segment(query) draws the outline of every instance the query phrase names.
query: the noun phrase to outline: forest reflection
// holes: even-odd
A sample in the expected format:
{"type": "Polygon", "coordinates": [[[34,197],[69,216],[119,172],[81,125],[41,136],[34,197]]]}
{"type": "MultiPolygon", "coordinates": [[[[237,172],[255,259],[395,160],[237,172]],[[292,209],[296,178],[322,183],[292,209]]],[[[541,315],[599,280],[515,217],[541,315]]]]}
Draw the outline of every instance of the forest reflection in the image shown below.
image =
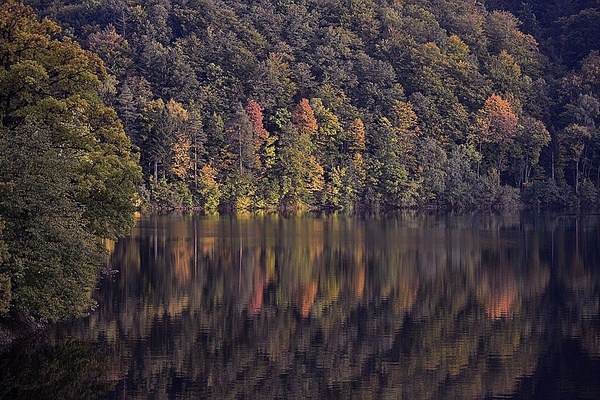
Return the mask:
{"type": "Polygon", "coordinates": [[[566,216],[538,219],[521,216],[437,216],[406,213],[383,217],[303,216],[288,218],[273,215],[224,217],[172,216],[142,217],[129,237],[115,244],[108,264],[119,273],[99,290],[99,309],[84,320],[57,328],[54,341],[79,340],[101,344],[111,360],[109,397],[320,398],[476,398],[539,395],[558,398],[571,391],[599,392],[600,326],[599,322],[600,290],[600,225],[597,217],[566,216]],[[556,380],[556,363],[573,358],[590,370],[573,378],[567,370],[556,380]]]}

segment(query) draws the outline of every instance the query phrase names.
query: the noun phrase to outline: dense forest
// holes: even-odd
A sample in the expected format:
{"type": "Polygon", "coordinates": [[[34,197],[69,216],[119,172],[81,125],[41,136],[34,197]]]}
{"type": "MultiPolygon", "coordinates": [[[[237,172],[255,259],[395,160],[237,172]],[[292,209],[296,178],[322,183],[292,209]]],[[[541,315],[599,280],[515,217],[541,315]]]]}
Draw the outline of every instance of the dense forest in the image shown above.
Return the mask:
{"type": "Polygon", "coordinates": [[[600,7],[598,1],[548,1],[400,0],[313,0],[291,1],[253,0],[158,0],[142,2],[127,0],[27,0],[42,15],[58,22],[64,35],[101,57],[108,72],[99,91],[104,102],[115,109],[139,156],[145,182],[139,187],[140,201],[159,208],[198,207],[206,211],[307,208],[352,210],[401,207],[496,210],[524,206],[541,209],[592,208],[597,204],[600,175],[600,146],[597,129],[600,113],[600,7]]]}
{"type": "Polygon", "coordinates": [[[133,222],[134,202],[141,176],[136,154],[131,151],[131,145],[114,110],[106,106],[97,90],[108,76],[101,60],[68,37],[56,38],[61,28],[49,20],[38,20],[32,9],[17,2],[9,1],[0,4],[0,314],[31,315],[41,321],[51,321],[70,315],[78,315],[92,306],[91,295],[97,281],[105,250],[101,239],[114,238],[129,233],[133,222]]]}
{"type": "Polygon", "coordinates": [[[0,3],[0,314],[11,310],[51,321],[87,308],[102,255],[98,239],[115,238],[129,231],[135,206],[158,209],[195,208],[205,212],[259,210],[385,210],[401,208],[472,210],[596,208],[600,178],[600,65],[599,2],[591,1],[528,2],[455,0],[277,0],[157,0],[140,2],[131,0],[11,0],[0,3]]]}

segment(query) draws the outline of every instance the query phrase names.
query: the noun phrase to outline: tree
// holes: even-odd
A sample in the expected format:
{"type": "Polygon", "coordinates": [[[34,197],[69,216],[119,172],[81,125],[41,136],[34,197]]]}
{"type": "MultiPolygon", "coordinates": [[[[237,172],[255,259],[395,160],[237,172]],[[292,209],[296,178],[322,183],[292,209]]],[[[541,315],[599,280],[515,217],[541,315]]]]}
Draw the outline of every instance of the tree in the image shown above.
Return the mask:
{"type": "Polygon", "coordinates": [[[393,126],[395,133],[394,144],[396,147],[396,153],[402,163],[412,172],[416,168],[415,153],[416,140],[420,135],[417,116],[413,110],[411,102],[396,101],[391,113],[390,120],[393,126]]]}
{"type": "Polygon", "coordinates": [[[372,179],[371,183],[375,185],[375,189],[377,202],[387,208],[396,208],[414,205],[416,196],[416,183],[409,174],[409,167],[406,162],[410,162],[411,155],[408,151],[406,137],[408,132],[401,130],[402,126],[407,127],[406,123],[399,123],[398,118],[410,124],[413,117],[409,113],[403,117],[396,116],[396,122],[401,126],[394,126],[389,119],[383,116],[369,140],[372,154],[369,160],[367,175],[372,179]]]}
{"type": "Polygon", "coordinates": [[[325,169],[327,175],[335,165],[340,163],[340,158],[339,149],[341,146],[341,140],[343,136],[343,129],[337,116],[323,105],[322,99],[314,98],[310,102],[310,106],[314,111],[314,115],[318,125],[317,134],[312,138],[315,145],[315,155],[317,160],[325,169]]]}
{"type": "Polygon", "coordinates": [[[233,167],[237,170],[239,174],[251,174],[257,167],[257,144],[253,137],[253,124],[242,105],[238,104],[235,111],[230,120],[227,129],[229,150],[231,154],[235,165],[233,167]]]}
{"type": "Polygon", "coordinates": [[[365,151],[366,147],[366,134],[365,127],[363,122],[360,118],[356,118],[350,125],[346,132],[342,153],[352,153],[361,152],[365,151]]]}
{"type": "Polygon", "coordinates": [[[120,90],[116,100],[115,108],[124,127],[126,133],[135,147],[141,148],[144,140],[144,132],[142,115],[147,104],[152,100],[153,96],[149,83],[146,79],[135,76],[131,76],[124,80],[119,86],[120,90]]]}
{"type": "Polygon", "coordinates": [[[577,194],[579,190],[580,174],[580,160],[587,142],[591,137],[590,128],[576,124],[570,124],[562,131],[559,137],[561,160],[568,162],[573,162],[575,166],[574,177],[574,186],[577,194]]]}
{"type": "Polygon", "coordinates": [[[418,169],[417,173],[420,180],[419,192],[420,196],[420,201],[425,205],[435,204],[439,196],[446,190],[446,178],[447,174],[445,169],[448,159],[447,154],[435,139],[431,138],[424,138],[418,142],[416,153],[418,164],[418,169]]]}
{"type": "Polygon", "coordinates": [[[300,132],[303,135],[307,135],[310,137],[317,134],[318,130],[318,126],[317,121],[315,117],[314,112],[308,100],[308,99],[303,98],[293,111],[292,116],[292,122],[300,132]]]}
{"type": "Polygon", "coordinates": [[[550,134],[542,122],[530,117],[522,117],[519,122],[516,135],[517,152],[521,154],[522,164],[521,175],[519,179],[524,183],[528,184],[532,169],[538,163],[542,148],[546,146],[551,140],[550,134]]]}
{"type": "Polygon", "coordinates": [[[284,126],[280,134],[278,152],[278,163],[279,175],[282,181],[281,186],[283,207],[294,208],[305,206],[316,205],[317,197],[323,188],[323,169],[314,156],[314,145],[311,137],[317,134],[318,128],[314,113],[307,99],[302,99],[292,114],[290,123],[284,126]]]}
{"type": "MultiPolygon", "coordinates": [[[[166,172],[181,172],[182,174],[189,169],[189,164],[183,172],[176,166],[174,171],[172,168],[175,154],[173,150],[179,150],[178,160],[180,163],[189,158],[190,143],[184,146],[188,154],[182,153],[183,148],[178,142],[188,141],[186,131],[188,127],[189,114],[182,104],[172,99],[165,104],[161,99],[151,101],[145,106],[143,117],[145,124],[146,135],[143,146],[145,157],[143,161],[147,170],[146,174],[152,174],[155,182],[161,177],[166,177],[166,172]]],[[[185,163],[190,164],[188,159],[185,163]]]]}
{"type": "Polygon", "coordinates": [[[507,12],[501,11],[492,11],[487,17],[485,28],[485,32],[489,42],[488,49],[493,54],[499,54],[503,51],[511,55],[522,69],[526,75],[537,78],[540,74],[542,58],[538,51],[538,43],[532,36],[524,33],[519,30],[520,21],[513,15],[507,12]]]}
{"type": "Polygon", "coordinates": [[[561,19],[560,23],[562,31],[561,40],[562,45],[561,54],[564,59],[565,64],[572,67],[580,60],[588,55],[592,51],[596,51],[600,50],[600,29],[598,25],[598,20],[600,17],[600,9],[590,7],[566,18],[561,19]]]}
{"type": "Polygon", "coordinates": [[[446,163],[444,168],[445,174],[445,191],[439,198],[445,206],[451,209],[456,209],[461,210],[475,208],[478,206],[475,202],[475,187],[478,179],[475,166],[479,166],[481,159],[480,155],[473,146],[465,145],[460,145],[453,148],[448,154],[446,163]]]}
{"type": "Polygon", "coordinates": [[[140,173],[128,139],[114,111],[103,104],[97,91],[106,72],[101,60],[68,38],[56,39],[61,29],[48,19],[39,21],[31,8],[13,0],[0,4],[0,170],[0,219],[4,221],[3,241],[7,244],[8,255],[0,264],[0,276],[10,279],[10,312],[30,314],[42,320],[50,321],[84,312],[90,304],[90,296],[98,275],[102,252],[98,245],[100,238],[114,238],[129,232],[140,173]]]}
{"type": "Polygon", "coordinates": [[[258,150],[254,156],[254,162],[256,170],[263,174],[273,165],[274,150],[273,145],[273,138],[271,138],[270,133],[265,129],[263,121],[263,109],[260,104],[252,100],[244,107],[252,126],[252,139],[254,143],[254,148],[258,150]]]}
{"type": "Polygon", "coordinates": [[[517,125],[518,119],[514,112],[510,103],[498,95],[492,94],[486,101],[484,106],[478,113],[476,122],[477,132],[477,140],[480,146],[480,153],[482,143],[487,143],[493,145],[485,155],[489,159],[495,159],[498,178],[498,186],[500,183],[500,175],[504,169],[507,154],[514,141],[517,129],[517,125]]]}
{"type": "Polygon", "coordinates": [[[120,80],[125,76],[132,65],[133,61],[130,57],[131,50],[127,40],[117,33],[113,25],[109,25],[101,31],[92,34],[88,36],[88,46],[91,51],[100,56],[109,72],[120,80]]]}
{"type": "Polygon", "coordinates": [[[289,67],[282,54],[274,53],[270,53],[266,60],[260,63],[258,67],[258,76],[252,80],[253,88],[260,103],[269,109],[273,109],[277,106],[286,106],[291,104],[294,95],[296,91],[296,85],[290,78],[291,72],[289,67]]]}
{"type": "Polygon", "coordinates": [[[276,155],[275,144],[277,137],[272,135],[265,129],[263,121],[263,109],[260,104],[251,100],[245,108],[252,125],[252,136],[256,152],[254,156],[255,160],[255,184],[257,187],[257,206],[261,207],[271,206],[276,204],[277,190],[277,186],[274,182],[273,170],[276,160],[276,155]]]}
{"type": "Polygon", "coordinates": [[[502,50],[498,56],[491,56],[488,65],[489,74],[493,79],[493,85],[495,90],[505,96],[510,93],[517,95],[521,97],[526,88],[529,81],[523,75],[520,67],[513,56],[503,50],[502,50]]]}
{"type": "Polygon", "coordinates": [[[10,283],[11,311],[20,314],[30,314],[44,321],[52,321],[68,315],[79,315],[91,305],[91,292],[98,277],[102,254],[94,242],[95,236],[85,227],[84,207],[75,200],[76,190],[69,181],[77,179],[77,151],[57,148],[44,124],[29,121],[12,130],[3,129],[0,139],[0,151],[3,155],[0,165],[2,171],[1,180],[6,188],[0,196],[0,214],[6,221],[5,239],[9,247],[9,257],[0,266],[2,275],[8,276],[10,283]]]}
{"type": "Polygon", "coordinates": [[[215,178],[216,178],[216,171],[208,165],[202,167],[199,173],[198,194],[200,198],[200,204],[205,212],[213,212],[217,210],[220,201],[221,193],[219,185],[215,178]]]}
{"type": "Polygon", "coordinates": [[[170,168],[170,172],[178,179],[184,181],[188,181],[190,176],[190,171],[192,171],[194,167],[194,161],[192,158],[192,142],[186,134],[179,133],[176,140],[173,144],[172,151],[172,160],[170,168]]]}
{"type": "Polygon", "coordinates": [[[253,124],[245,110],[239,102],[235,111],[230,120],[226,131],[228,143],[226,150],[228,159],[226,167],[222,172],[225,182],[224,195],[226,202],[236,210],[245,210],[250,207],[251,199],[255,191],[255,183],[254,179],[257,174],[258,164],[258,152],[257,143],[253,137],[253,124]]]}

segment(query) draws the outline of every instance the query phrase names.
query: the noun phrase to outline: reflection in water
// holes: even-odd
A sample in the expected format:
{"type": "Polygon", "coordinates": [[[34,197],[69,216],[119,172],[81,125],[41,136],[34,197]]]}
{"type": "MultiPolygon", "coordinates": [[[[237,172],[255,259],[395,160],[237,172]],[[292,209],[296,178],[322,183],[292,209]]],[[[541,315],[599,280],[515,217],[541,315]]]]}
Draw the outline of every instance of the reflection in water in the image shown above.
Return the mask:
{"type": "Polygon", "coordinates": [[[102,382],[110,382],[106,398],[256,398],[481,398],[503,396],[530,398],[598,397],[600,393],[599,272],[600,227],[598,217],[563,217],[537,220],[520,217],[469,216],[463,217],[402,214],[384,217],[304,216],[289,218],[278,216],[201,217],[195,216],[157,216],[140,218],[130,237],[117,243],[110,259],[111,268],[119,271],[113,282],[105,282],[98,294],[100,307],[88,319],[57,327],[53,339],[58,347],[73,340],[104,347],[111,356],[110,369],[102,382]],[[586,367],[576,374],[564,367],[571,361],[586,367]]]}

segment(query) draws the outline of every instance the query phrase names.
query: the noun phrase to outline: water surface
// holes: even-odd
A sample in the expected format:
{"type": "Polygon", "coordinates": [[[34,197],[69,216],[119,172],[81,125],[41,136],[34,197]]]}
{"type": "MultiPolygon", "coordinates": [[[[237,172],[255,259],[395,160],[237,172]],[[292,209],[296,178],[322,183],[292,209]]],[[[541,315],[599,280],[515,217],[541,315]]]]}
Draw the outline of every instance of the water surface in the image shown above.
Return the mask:
{"type": "Polygon", "coordinates": [[[2,359],[4,393],[23,398],[137,398],[141,399],[206,398],[230,399],[247,398],[336,398],[445,399],[474,398],[600,398],[600,219],[596,216],[435,216],[404,213],[382,217],[310,216],[150,216],[139,218],[130,236],[112,247],[108,265],[116,272],[112,279],[104,281],[97,292],[98,308],[88,318],[52,328],[47,339],[2,359]]]}

